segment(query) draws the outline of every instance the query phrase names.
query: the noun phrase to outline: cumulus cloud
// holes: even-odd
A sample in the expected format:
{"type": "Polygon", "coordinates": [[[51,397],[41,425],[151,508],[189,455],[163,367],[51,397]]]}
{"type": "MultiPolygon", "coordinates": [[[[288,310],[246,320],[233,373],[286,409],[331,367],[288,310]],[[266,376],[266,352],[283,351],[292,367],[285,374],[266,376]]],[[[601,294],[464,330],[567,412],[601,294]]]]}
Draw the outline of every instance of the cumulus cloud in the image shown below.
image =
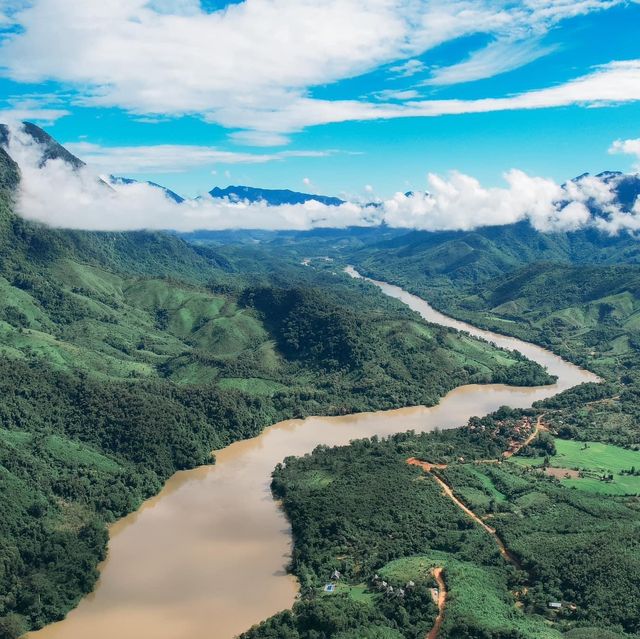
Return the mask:
{"type": "MultiPolygon", "coordinates": [[[[327,102],[310,98],[311,89],[370,72],[384,65],[394,74],[407,77],[425,70],[418,56],[446,42],[473,34],[485,34],[496,42],[455,66],[436,70],[431,81],[441,84],[491,75],[521,65],[548,52],[537,40],[563,19],[620,4],[624,0],[529,0],[517,2],[506,0],[250,0],[205,13],[196,0],[36,0],[26,3],[7,1],[13,7],[10,16],[17,26],[5,36],[0,52],[4,73],[20,83],[56,80],[76,88],[76,103],[123,108],[142,116],[195,114],[234,130],[235,140],[255,145],[286,144],[287,134],[321,122],[466,112],[464,103],[414,102],[407,95],[401,105],[372,105],[363,100],[327,102]]],[[[506,108],[508,101],[486,100],[483,109],[506,108]]],[[[581,101],[608,100],[592,92],[581,101]]],[[[481,108],[477,101],[466,103],[467,110],[481,108]]],[[[541,101],[535,107],[550,106],[541,101]]]]}
{"type": "MultiPolygon", "coordinates": [[[[183,231],[199,229],[214,230],[248,228],[305,230],[318,227],[370,226],[385,223],[392,227],[428,230],[469,230],[480,227],[527,221],[538,230],[546,232],[571,231],[590,226],[612,235],[626,229],[633,232],[640,230],[640,201],[629,211],[622,211],[615,198],[616,178],[605,180],[588,175],[562,186],[550,179],[532,176],[515,169],[504,174],[505,187],[485,187],[475,178],[454,171],[447,177],[429,174],[427,180],[428,191],[396,195],[373,206],[351,202],[335,207],[313,201],[300,205],[269,206],[263,203],[234,202],[206,197],[178,204],[167,198],[162,190],[144,183],[106,185],[88,168],[75,169],[60,160],[50,160],[41,167],[42,149],[18,127],[12,127],[8,151],[21,167],[22,178],[17,200],[18,212],[26,218],[60,227],[99,230],[168,229],[183,231]]],[[[371,195],[374,189],[367,185],[364,190],[371,195]]]]}
{"type": "Polygon", "coordinates": [[[609,149],[609,153],[613,154],[617,153],[621,153],[635,156],[636,162],[634,165],[634,169],[640,172],[640,138],[635,139],[617,140],[616,139],[609,149]]]}
{"type": "Polygon", "coordinates": [[[564,230],[574,230],[588,223],[590,214],[582,202],[577,200],[564,207],[560,204],[566,196],[562,188],[552,180],[529,176],[520,170],[510,170],[504,177],[508,188],[485,188],[474,178],[454,171],[447,179],[431,173],[428,177],[429,192],[424,193],[398,194],[384,203],[385,221],[391,226],[415,228],[425,230],[470,230],[478,227],[509,224],[528,219],[534,227],[541,231],[564,230]]]}

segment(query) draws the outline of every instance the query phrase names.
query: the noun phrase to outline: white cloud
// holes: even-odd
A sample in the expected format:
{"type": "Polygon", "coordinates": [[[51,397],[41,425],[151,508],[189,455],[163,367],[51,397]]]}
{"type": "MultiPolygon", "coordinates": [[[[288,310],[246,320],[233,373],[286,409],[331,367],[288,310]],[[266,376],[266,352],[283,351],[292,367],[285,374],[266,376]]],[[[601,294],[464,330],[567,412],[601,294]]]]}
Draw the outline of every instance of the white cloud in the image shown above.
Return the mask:
{"type": "Polygon", "coordinates": [[[0,122],[5,123],[16,123],[26,121],[34,122],[46,127],[54,124],[57,120],[70,114],[69,110],[63,109],[31,108],[10,108],[6,109],[0,109],[0,122]]]}
{"type": "Polygon", "coordinates": [[[544,45],[541,39],[561,20],[592,12],[605,10],[619,4],[618,0],[582,0],[575,2],[568,0],[530,0],[526,2],[513,4],[503,27],[493,31],[494,39],[488,45],[473,52],[464,61],[435,70],[423,84],[428,85],[448,85],[487,78],[519,68],[558,49],[558,45],[544,45]]]}
{"type": "Polygon", "coordinates": [[[636,162],[633,169],[640,172],[640,138],[635,139],[617,140],[616,139],[609,149],[609,153],[613,154],[617,153],[621,153],[636,156],[636,162]]]}
{"type": "Polygon", "coordinates": [[[450,99],[446,100],[427,100],[409,101],[401,104],[379,103],[350,100],[334,101],[303,98],[281,110],[258,114],[248,111],[243,113],[243,122],[252,128],[275,131],[295,131],[313,125],[359,120],[377,120],[412,117],[434,117],[442,115],[452,115],[560,107],[579,104],[584,106],[595,107],[628,102],[640,101],[640,59],[635,60],[619,61],[600,66],[588,74],[557,86],[530,91],[506,97],[469,100],[450,99]]]}
{"type": "Polygon", "coordinates": [[[529,176],[519,170],[512,170],[504,175],[508,188],[485,188],[474,178],[454,171],[448,179],[432,174],[428,176],[429,193],[415,193],[409,196],[399,193],[384,203],[386,221],[389,225],[427,230],[468,230],[483,226],[510,224],[527,219],[539,230],[561,229],[569,230],[585,223],[589,216],[588,210],[572,210],[566,219],[555,203],[563,199],[564,194],[561,187],[551,180],[529,176]]]}
{"type": "MultiPolygon", "coordinates": [[[[591,226],[612,234],[625,230],[640,231],[640,202],[629,212],[622,211],[616,202],[612,190],[616,183],[588,176],[562,186],[550,179],[531,176],[514,169],[503,175],[507,186],[486,188],[475,178],[454,171],[447,177],[429,174],[427,182],[428,193],[398,194],[373,208],[350,202],[334,208],[312,201],[301,205],[269,206],[263,203],[233,202],[205,197],[178,204],[165,197],[162,191],[146,184],[116,185],[113,190],[101,183],[89,168],[74,170],[61,160],[50,160],[41,168],[42,149],[17,127],[13,127],[8,151],[20,166],[22,177],[17,203],[19,213],[26,218],[60,227],[99,230],[168,229],[176,230],[250,228],[303,230],[319,227],[365,226],[384,222],[393,227],[433,230],[466,230],[489,225],[504,225],[526,220],[541,231],[568,231],[591,226]],[[589,211],[596,204],[600,212],[595,216],[589,211]]],[[[367,184],[365,191],[371,195],[374,188],[367,184]]]]}
{"type": "Polygon", "coordinates": [[[198,167],[209,166],[215,164],[260,164],[275,161],[280,161],[293,157],[306,158],[325,157],[339,152],[334,150],[322,151],[313,150],[283,151],[276,153],[253,154],[253,153],[226,151],[213,147],[193,145],[162,145],[106,147],[86,142],[65,143],[66,148],[76,155],[80,156],[93,168],[102,173],[175,173],[198,167]]]}
{"type": "Polygon", "coordinates": [[[142,183],[115,185],[111,190],[87,168],[76,170],[61,160],[50,160],[41,168],[42,149],[17,127],[12,127],[8,153],[19,163],[22,177],[17,202],[18,212],[26,218],[57,227],[96,230],[171,229],[183,231],[198,229],[257,228],[270,229],[308,229],[319,226],[338,227],[361,223],[361,208],[353,204],[346,204],[339,207],[327,207],[315,201],[293,206],[270,207],[264,204],[235,203],[206,197],[177,204],[165,196],[161,190],[142,183]]]}
{"type": "Polygon", "coordinates": [[[393,90],[384,90],[376,92],[372,95],[377,99],[385,101],[391,100],[400,101],[414,100],[420,97],[420,93],[415,90],[393,90]]]}
{"type": "MultiPolygon", "coordinates": [[[[349,78],[389,65],[392,72],[407,76],[423,69],[417,56],[449,40],[481,32],[501,42],[532,42],[566,17],[610,7],[623,0],[521,0],[272,0],[248,0],[211,13],[203,12],[196,0],[100,0],[33,0],[29,7],[12,15],[21,27],[6,37],[0,51],[4,73],[18,82],[37,82],[54,79],[76,87],[76,101],[83,104],[120,107],[145,116],[193,114],[235,130],[232,138],[243,143],[266,145],[285,144],[287,134],[306,126],[331,121],[404,115],[456,111],[453,104],[425,103],[419,108],[408,100],[395,110],[392,105],[373,106],[365,102],[326,102],[309,98],[311,88],[349,78]]],[[[506,69],[493,47],[456,67],[436,71],[439,83],[457,77],[491,73],[506,69]]],[[[544,51],[521,43],[508,65],[523,64],[544,51]]]]}
{"type": "Polygon", "coordinates": [[[423,81],[423,85],[449,85],[483,79],[516,69],[547,55],[558,47],[552,46],[542,46],[538,38],[515,41],[508,39],[495,41],[484,48],[474,53],[467,59],[454,65],[434,70],[429,78],[423,81]]]}
{"type": "Polygon", "coordinates": [[[417,59],[410,59],[398,65],[395,65],[389,68],[389,72],[393,74],[398,78],[405,78],[410,77],[425,70],[426,67],[423,62],[417,59]]]}
{"type": "Polygon", "coordinates": [[[50,125],[59,119],[70,114],[67,109],[61,108],[63,103],[60,97],[52,94],[44,94],[40,95],[34,95],[12,96],[3,100],[5,106],[0,107],[0,122],[7,123],[19,123],[26,120],[39,123],[44,126],[50,125]]]}
{"type": "Polygon", "coordinates": [[[228,137],[234,142],[248,146],[269,147],[286,145],[290,141],[288,136],[278,133],[266,131],[250,131],[238,131],[230,133],[228,137]]]}

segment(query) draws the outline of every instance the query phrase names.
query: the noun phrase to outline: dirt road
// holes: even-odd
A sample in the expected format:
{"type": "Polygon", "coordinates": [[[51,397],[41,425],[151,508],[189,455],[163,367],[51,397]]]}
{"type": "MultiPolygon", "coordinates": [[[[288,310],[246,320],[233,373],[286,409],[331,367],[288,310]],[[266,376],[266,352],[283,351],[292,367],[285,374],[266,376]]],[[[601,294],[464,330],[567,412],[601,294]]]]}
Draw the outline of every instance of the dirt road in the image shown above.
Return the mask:
{"type": "Polygon", "coordinates": [[[436,465],[421,461],[410,457],[407,461],[408,464],[418,466],[430,474],[433,478],[440,486],[444,495],[448,497],[454,504],[492,536],[501,554],[509,563],[513,564],[516,568],[520,568],[520,563],[515,557],[506,547],[494,528],[490,526],[460,500],[454,493],[452,488],[446,482],[433,472],[433,469],[444,469],[447,465],[436,465]]]}
{"type": "Polygon", "coordinates": [[[433,569],[432,573],[436,581],[438,588],[437,606],[439,611],[434,624],[432,628],[425,638],[427,639],[437,639],[441,627],[444,619],[444,615],[447,597],[447,592],[446,585],[442,576],[443,571],[443,567],[437,567],[433,569]]]}

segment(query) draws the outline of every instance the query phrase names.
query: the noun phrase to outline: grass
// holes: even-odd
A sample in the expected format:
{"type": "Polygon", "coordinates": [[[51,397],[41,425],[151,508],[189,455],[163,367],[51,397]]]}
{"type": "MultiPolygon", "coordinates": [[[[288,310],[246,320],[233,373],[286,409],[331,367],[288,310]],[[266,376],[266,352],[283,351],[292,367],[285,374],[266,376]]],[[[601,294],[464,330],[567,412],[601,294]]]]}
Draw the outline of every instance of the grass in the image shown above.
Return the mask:
{"type": "Polygon", "coordinates": [[[355,601],[372,605],[376,597],[376,594],[368,590],[368,587],[364,584],[351,585],[344,582],[338,582],[333,592],[329,593],[324,591],[324,585],[322,588],[322,596],[331,596],[335,594],[345,594],[355,601]]]}
{"type": "Polygon", "coordinates": [[[505,495],[497,489],[491,478],[484,472],[482,466],[469,465],[468,468],[477,478],[481,483],[490,496],[498,502],[505,502],[507,499],[505,495]]]}
{"type": "Polygon", "coordinates": [[[64,462],[93,467],[101,471],[116,473],[122,468],[120,464],[106,456],[82,444],[56,435],[51,435],[48,439],[46,444],[49,451],[56,457],[64,462]]]}
{"type": "Polygon", "coordinates": [[[497,367],[510,367],[516,365],[519,361],[507,352],[495,349],[491,344],[461,334],[447,336],[447,344],[452,350],[455,355],[463,365],[468,362],[472,362],[482,367],[487,374],[497,367]]]}
{"type": "MultiPolygon", "coordinates": [[[[256,372],[279,369],[282,364],[267,333],[258,319],[225,297],[187,284],[180,284],[173,280],[120,276],[103,269],[65,258],[52,265],[52,272],[78,313],[68,322],[59,322],[49,316],[49,309],[44,307],[28,292],[12,286],[4,278],[0,278],[0,343],[3,356],[23,359],[33,357],[42,358],[63,371],[82,369],[94,377],[120,379],[168,376],[175,382],[183,384],[209,384],[218,382],[219,370],[215,360],[235,358],[247,353],[251,355],[256,372]],[[3,314],[8,307],[12,313],[22,313],[23,329],[3,321],[3,314]],[[162,326],[157,317],[161,311],[165,316],[162,326]],[[159,372],[164,366],[170,366],[167,373],[159,372]],[[191,356],[196,351],[207,356],[191,356]]],[[[254,375],[245,382],[235,377],[222,384],[228,388],[239,388],[255,395],[268,396],[284,387],[254,375]]]]}
{"type": "Polygon", "coordinates": [[[322,488],[328,485],[333,481],[333,477],[329,472],[319,469],[315,469],[307,474],[305,477],[305,484],[310,488],[322,488]]]}
{"type": "MultiPolygon", "coordinates": [[[[620,471],[627,470],[633,467],[640,471],[640,452],[598,442],[583,442],[557,439],[555,442],[557,454],[550,458],[550,465],[555,468],[577,469],[583,472],[583,477],[560,480],[566,485],[571,486],[591,492],[616,495],[640,494],[640,475],[622,475],[620,471]],[[600,476],[613,474],[613,481],[601,481],[600,476]]],[[[533,466],[541,465],[545,459],[538,457],[534,458],[520,457],[514,457],[513,461],[522,465],[533,466]]]]}
{"type": "MultiPolygon", "coordinates": [[[[44,442],[44,447],[52,456],[68,465],[80,465],[94,468],[99,471],[113,473],[119,472],[123,468],[118,462],[102,454],[88,446],[57,435],[49,435],[44,442]]],[[[33,434],[25,431],[12,431],[0,428],[0,442],[13,446],[23,447],[30,444],[34,438],[33,434]]]]}

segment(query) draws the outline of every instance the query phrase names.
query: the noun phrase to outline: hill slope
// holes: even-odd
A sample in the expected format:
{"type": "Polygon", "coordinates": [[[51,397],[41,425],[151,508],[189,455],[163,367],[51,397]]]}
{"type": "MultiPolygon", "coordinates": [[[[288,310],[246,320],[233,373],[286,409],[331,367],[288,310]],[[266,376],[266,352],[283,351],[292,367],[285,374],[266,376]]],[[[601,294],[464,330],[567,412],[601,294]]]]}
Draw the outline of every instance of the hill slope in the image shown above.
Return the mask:
{"type": "MultiPolygon", "coordinates": [[[[210,451],[257,432],[268,424],[289,417],[434,403],[450,389],[465,382],[504,381],[527,384],[549,381],[541,368],[517,356],[426,323],[402,306],[347,278],[309,270],[271,256],[267,261],[191,245],[173,235],[158,233],[94,233],[51,229],[25,221],[13,213],[13,196],[21,174],[0,144],[0,464],[0,594],[0,637],[12,639],[25,630],[60,618],[96,583],[96,566],[106,553],[106,523],[136,508],[141,500],[155,493],[173,471],[212,461],[210,451]]],[[[45,148],[61,151],[45,139],[45,148]]]]}

